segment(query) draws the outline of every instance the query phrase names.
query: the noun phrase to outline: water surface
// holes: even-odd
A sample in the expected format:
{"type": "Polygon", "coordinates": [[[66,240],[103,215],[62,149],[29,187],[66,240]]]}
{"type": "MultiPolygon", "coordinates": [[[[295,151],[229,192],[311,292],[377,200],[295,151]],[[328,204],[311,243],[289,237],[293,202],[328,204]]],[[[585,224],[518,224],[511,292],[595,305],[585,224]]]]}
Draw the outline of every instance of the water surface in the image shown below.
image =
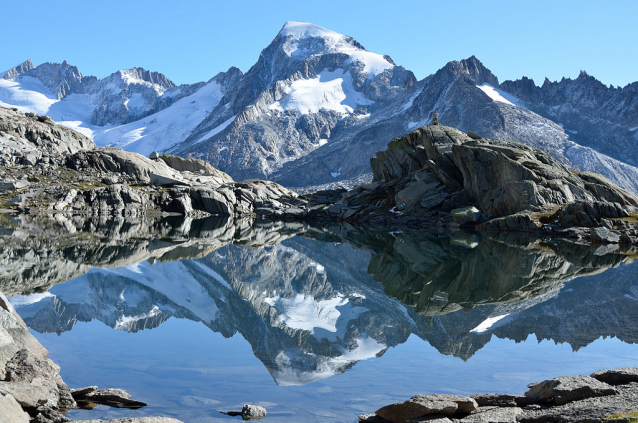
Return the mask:
{"type": "Polygon", "coordinates": [[[401,230],[365,230],[348,225],[319,227],[288,223],[170,220],[137,222],[68,220],[17,219],[4,222],[0,289],[13,295],[12,303],[61,369],[61,374],[70,387],[93,385],[123,388],[150,406],[136,411],[106,408],[73,411],[68,416],[79,419],[153,415],[173,416],[186,422],[231,421],[218,410],[240,410],[243,403],[261,404],[268,409],[269,421],[356,421],[356,416],[415,394],[501,392],[523,394],[528,383],[564,374],[587,374],[602,368],[637,365],[638,313],[638,265],[631,263],[634,252],[611,247],[592,248],[517,237],[495,239],[466,234],[439,234],[401,230]]]}

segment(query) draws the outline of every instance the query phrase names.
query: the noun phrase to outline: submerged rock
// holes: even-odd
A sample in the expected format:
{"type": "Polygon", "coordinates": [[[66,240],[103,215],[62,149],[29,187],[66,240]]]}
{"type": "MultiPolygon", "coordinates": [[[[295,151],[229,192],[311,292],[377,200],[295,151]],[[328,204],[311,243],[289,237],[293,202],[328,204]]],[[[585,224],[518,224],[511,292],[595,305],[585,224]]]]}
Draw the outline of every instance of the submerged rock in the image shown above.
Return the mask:
{"type": "Polygon", "coordinates": [[[77,402],[79,407],[91,409],[95,407],[95,405],[100,404],[110,406],[116,408],[122,408],[137,409],[147,406],[147,404],[139,401],[131,400],[131,395],[125,391],[120,389],[111,389],[93,390],[94,387],[88,387],[81,390],[72,392],[73,397],[77,402]]]}

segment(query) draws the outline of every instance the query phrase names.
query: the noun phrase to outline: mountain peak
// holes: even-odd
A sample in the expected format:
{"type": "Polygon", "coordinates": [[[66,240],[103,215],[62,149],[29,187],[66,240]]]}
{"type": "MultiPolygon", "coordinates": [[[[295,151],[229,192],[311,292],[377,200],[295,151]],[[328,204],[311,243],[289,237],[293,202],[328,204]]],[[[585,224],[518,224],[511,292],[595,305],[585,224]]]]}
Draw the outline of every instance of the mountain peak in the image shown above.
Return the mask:
{"type": "Polygon", "coordinates": [[[163,91],[169,89],[177,87],[173,82],[162,73],[150,71],[140,67],[133,67],[135,68],[119,70],[115,73],[126,85],[136,84],[156,86],[163,91]]]}
{"type": "Polygon", "coordinates": [[[18,65],[4,73],[3,78],[8,80],[13,79],[35,68],[31,60],[32,59],[27,59],[27,60],[18,65]]]}
{"type": "Polygon", "coordinates": [[[282,51],[289,58],[299,61],[305,60],[312,56],[320,56],[326,54],[336,54],[349,56],[350,63],[358,62],[368,75],[376,75],[387,69],[391,69],[395,65],[389,57],[367,51],[363,46],[351,37],[310,23],[288,21],[284,25],[273,42],[271,51],[277,50],[282,51]]]}
{"type": "Polygon", "coordinates": [[[345,38],[346,36],[311,23],[288,21],[283,26],[279,33],[282,37],[291,36],[296,39],[309,38],[327,38],[338,39],[345,38]]]}
{"type": "Polygon", "coordinates": [[[468,73],[475,81],[477,85],[487,83],[495,87],[499,86],[498,78],[488,69],[483,65],[481,61],[477,59],[473,54],[469,59],[465,59],[460,62],[463,68],[464,72],[468,73]]]}

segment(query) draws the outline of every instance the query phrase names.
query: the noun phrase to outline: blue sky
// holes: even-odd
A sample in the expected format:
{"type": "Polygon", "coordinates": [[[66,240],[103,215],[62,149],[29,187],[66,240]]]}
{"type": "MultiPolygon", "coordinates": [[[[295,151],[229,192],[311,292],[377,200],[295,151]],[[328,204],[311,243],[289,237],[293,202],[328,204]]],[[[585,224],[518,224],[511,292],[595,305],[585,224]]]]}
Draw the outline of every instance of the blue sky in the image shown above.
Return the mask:
{"type": "Polygon", "coordinates": [[[0,71],[6,70],[29,58],[35,63],[67,61],[77,66],[83,74],[103,77],[117,70],[137,66],[164,73],[177,84],[208,80],[217,73],[235,65],[245,72],[255,63],[261,50],[269,44],[287,20],[310,22],[353,37],[370,51],[391,56],[396,63],[412,71],[420,79],[434,72],[452,60],[459,60],[475,55],[503,81],[528,76],[540,85],[546,76],[551,80],[578,76],[580,70],[585,70],[606,84],[623,85],[638,80],[638,37],[635,20],[638,15],[638,1],[495,1],[485,0],[442,2],[409,0],[379,1],[276,1],[112,0],[108,1],[43,0],[3,2],[0,6],[2,43],[0,53],[0,71]]]}

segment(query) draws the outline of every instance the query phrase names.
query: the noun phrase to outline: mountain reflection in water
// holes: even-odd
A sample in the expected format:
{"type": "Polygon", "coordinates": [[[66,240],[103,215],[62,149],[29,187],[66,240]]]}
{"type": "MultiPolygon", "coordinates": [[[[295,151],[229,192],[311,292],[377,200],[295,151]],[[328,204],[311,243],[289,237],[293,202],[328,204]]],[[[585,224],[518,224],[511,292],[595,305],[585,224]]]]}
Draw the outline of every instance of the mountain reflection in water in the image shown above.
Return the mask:
{"type": "Polygon", "coordinates": [[[518,237],[495,239],[460,233],[450,235],[410,231],[373,231],[346,225],[315,227],[297,223],[254,221],[170,219],[131,222],[127,221],[5,218],[2,241],[0,289],[10,295],[47,291],[33,296],[16,296],[11,299],[30,328],[41,333],[71,331],[76,323],[97,320],[117,330],[133,332],[155,328],[173,317],[199,322],[228,338],[239,332],[251,345],[254,353],[279,385],[301,385],[344,372],[360,360],[382,356],[387,348],[402,344],[413,334],[433,345],[440,353],[469,359],[495,335],[521,342],[534,333],[537,338],[565,342],[578,349],[601,337],[614,336],[627,343],[635,343],[638,335],[638,284],[633,281],[634,266],[619,268],[610,279],[603,275],[583,279],[561,293],[564,281],[580,276],[593,275],[631,261],[636,252],[610,247],[594,247],[554,243],[518,237]]]}

